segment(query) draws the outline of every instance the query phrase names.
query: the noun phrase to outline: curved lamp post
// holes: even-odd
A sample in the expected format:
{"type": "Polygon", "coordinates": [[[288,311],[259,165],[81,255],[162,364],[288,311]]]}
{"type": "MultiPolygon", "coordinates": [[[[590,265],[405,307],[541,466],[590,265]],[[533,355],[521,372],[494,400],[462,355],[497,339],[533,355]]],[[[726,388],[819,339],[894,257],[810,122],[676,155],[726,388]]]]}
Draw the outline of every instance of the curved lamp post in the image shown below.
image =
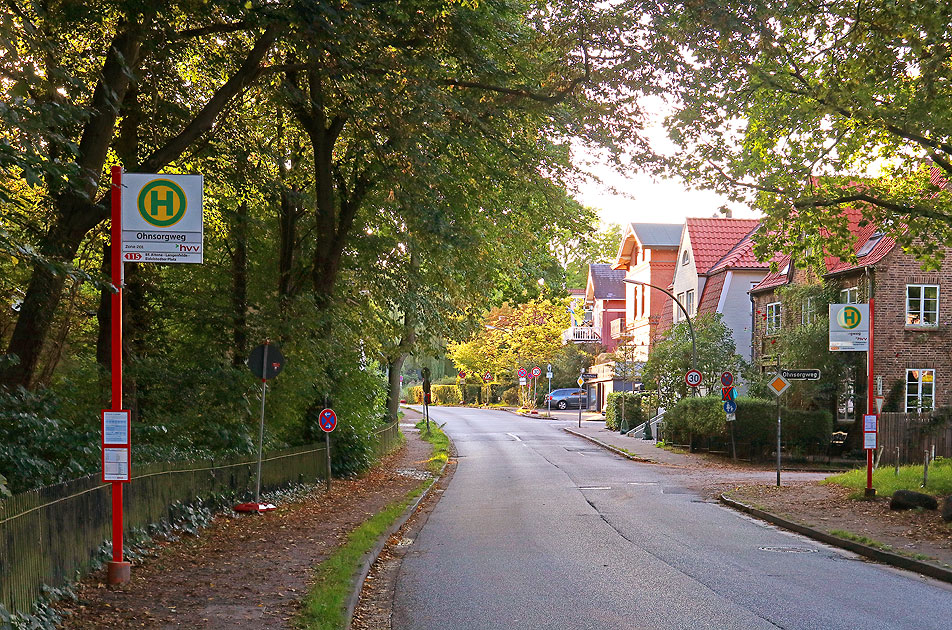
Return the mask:
{"type": "MultiPolygon", "coordinates": [[[[697,351],[694,331],[690,316],[681,302],[670,292],[662,287],[641,281],[629,279],[624,279],[625,283],[636,285],[647,286],[658,290],[664,293],[672,299],[674,303],[678,306],[685,317],[688,324],[692,345],[692,368],[697,370],[697,351]]],[[[698,391],[694,387],[694,392],[698,391]]]]}

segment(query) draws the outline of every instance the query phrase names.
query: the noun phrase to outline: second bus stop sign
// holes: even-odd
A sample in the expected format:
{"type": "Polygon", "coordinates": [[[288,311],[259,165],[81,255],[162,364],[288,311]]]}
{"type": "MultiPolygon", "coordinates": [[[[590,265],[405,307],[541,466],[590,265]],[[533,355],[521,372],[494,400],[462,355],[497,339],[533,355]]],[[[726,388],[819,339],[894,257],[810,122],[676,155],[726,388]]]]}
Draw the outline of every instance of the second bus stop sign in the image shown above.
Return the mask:
{"type": "Polygon", "coordinates": [[[251,372],[257,377],[261,379],[268,380],[275,378],[283,368],[286,360],[278,348],[272,344],[261,344],[252,350],[248,359],[248,366],[251,372]],[[267,358],[265,358],[265,349],[267,345],[267,358]]]}

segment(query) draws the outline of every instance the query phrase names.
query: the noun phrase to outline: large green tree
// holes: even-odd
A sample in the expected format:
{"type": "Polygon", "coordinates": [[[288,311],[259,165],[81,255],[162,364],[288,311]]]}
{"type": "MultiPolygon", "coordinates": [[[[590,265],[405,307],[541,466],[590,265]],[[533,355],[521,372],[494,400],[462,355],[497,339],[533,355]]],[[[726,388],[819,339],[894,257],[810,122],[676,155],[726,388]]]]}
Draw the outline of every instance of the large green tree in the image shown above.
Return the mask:
{"type": "Polygon", "coordinates": [[[643,17],[637,36],[653,54],[654,85],[668,107],[667,129],[677,148],[658,163],[659,169],[684,174],[692,183],[717,190],[732,199],[764,210],[766,227],[758,232],[758,252],[766,257],[778,249],[818,262],[826,252],[851,257],[847,223],[838,209],[846,203],[862,208],[864,216],[918,255],[933,261],[943,253],[935,245],[952,243],[952,193],[937,186],[931,170],[946,180],[952,175],[952,121],[949,104],[952,93],[949,34],[952,23],[952,8],[946,1],[923,0],[770,0],[669,2],[653,0],[628,4],[632,13],[643,17]]]}

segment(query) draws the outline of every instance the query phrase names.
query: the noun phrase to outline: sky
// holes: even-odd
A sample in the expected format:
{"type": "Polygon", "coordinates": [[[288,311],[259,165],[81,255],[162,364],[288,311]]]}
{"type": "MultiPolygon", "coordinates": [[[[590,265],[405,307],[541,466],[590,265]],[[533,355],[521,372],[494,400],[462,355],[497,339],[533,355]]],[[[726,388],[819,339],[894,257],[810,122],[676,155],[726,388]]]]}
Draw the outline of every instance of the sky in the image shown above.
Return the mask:
{"type": "MultiPolygon", "coordinates": [[[[577,190],[573,196],[582,204],[596,209],[603,224],[615,223],[623,225],[629,222],[683,223],[685,218],[723,216],[717,210],[726,203],[726,199],[711,191],[691,190],[677,179],[655,180],[646,174],[634,172],[625,175],[619,174],[596,154],[577,144],[572,147],[574,163],[584,167],[579,170],[594,173],[603,183],[590,180],[577,183],[577,190]]],[[[642,133],[658,153],[669,153],[675,149],[663,127],[662,120],[671,111],[659,98],[649,97],[642,103],[649,117],[642,133]]],[[[734,218],[752,218],[760,215],[749,209],[735,204],[730,204],[734,218]]]]}
{"type": "MultiPolygon", "coordinates": [[[[608,166],[596,170],[604,183],[589,181],[580,184],[574,197],[582,204],[596,209],[603,224],[615,223],[623,225],[629,222],[670,223],[683,223],[685,218],[723,216],[717,211],[727,200],[711,191],[691,190],[680,181],[672,179],[656,181],[644,174],[634,173],[626,176],[613,172],[608,166]]],[[[732,205],[734,218],[751,218],[759,215],[750,209],[732,205]]]]}

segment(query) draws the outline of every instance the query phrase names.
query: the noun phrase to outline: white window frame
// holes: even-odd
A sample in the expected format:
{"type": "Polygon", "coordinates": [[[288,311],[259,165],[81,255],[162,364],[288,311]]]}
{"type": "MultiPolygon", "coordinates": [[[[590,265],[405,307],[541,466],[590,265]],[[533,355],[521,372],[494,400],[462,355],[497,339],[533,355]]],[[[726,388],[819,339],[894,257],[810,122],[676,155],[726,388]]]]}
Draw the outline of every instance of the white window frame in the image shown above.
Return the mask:
{"type": "Polygon", "coordinates": [[[936,284],[906,284],[905,319],[906,326],[911,326],[927,328],[933,328],[938,327],[938,318],[940,302],[940,287],[936,284]],[[925,288],[935,288],[935,310],[926,310],[925,288]],[[911,306],[910,288],[920,289],[920,294],[917,299],[919,303],[918,308],[914,312],[911,306]],[[930,315],[933,321],[925,321],[930,315]],[[918,321],[910,321],[914,319],[918,321]]]}
{"type": "MultiPolygon", "coordinates": [[[[680,307],[676,304],[672,304],[674,311],[673,318],[675,325],[681,321],[681,312],[680,307]]],[[[684,305],[685,299],[685,293],[681,293],[677,294],[677,301],[684,305]]]]}
{"type": "Polygon", "coordinates": [[[858,303],[858,287],[850,287],[840,290],[839,294],[840,298],[840,303],[847,304],[854,304],[858,303]]]}
{"type": "Polygon", "coordinates": [[[779,333],[782,325],[782,306],[780,301],[776,302],[768,303],[765,308],[766,317],[765,324],[765,334],[769,336],[774,335],[779,333]]]}
{"type": "Polygon", "coordinates": [[[913,369],[906,369],[905,390],[905,413],[921,413],[926,411],[930,411],[935,408],[935,369],[929,368],[913,369]],[[925,392],[924,390],[929,390],[927,395],[929,402],[929,406],[922,405],[925,392]],[[910,385],[915,385],[915,391],[910,393],[910,385]],[[911,406],[909,400],[913,400],[917,403],[911,406]],[[910,382],[911,375],[915,378],[915,382],[910,382]],[[923,378],[927,375],[930,375],[931,380],[923,378]]]}
{"type": "Polygon", "coordinates": [[[685,296],[684,306],[688,314],[692,315],[696,315],[695,296],[695,291],[694,289],[686,291],[685,296]]]}
{"type": "Polygon", "coordinates": [[[812,324],[817,320],[819,313],[815,303],[819,299],[815,297],[807,297],[803,303],[801,311],[801,325],[808,325],[812,324]]]}
{"type": "Polygon", "coordinates": [[[682,261],[681,262],[682,266],[687,265],[689,264],[690,260],[690,255],[688,250],[684,250],[682,257],[682,261]]]}

